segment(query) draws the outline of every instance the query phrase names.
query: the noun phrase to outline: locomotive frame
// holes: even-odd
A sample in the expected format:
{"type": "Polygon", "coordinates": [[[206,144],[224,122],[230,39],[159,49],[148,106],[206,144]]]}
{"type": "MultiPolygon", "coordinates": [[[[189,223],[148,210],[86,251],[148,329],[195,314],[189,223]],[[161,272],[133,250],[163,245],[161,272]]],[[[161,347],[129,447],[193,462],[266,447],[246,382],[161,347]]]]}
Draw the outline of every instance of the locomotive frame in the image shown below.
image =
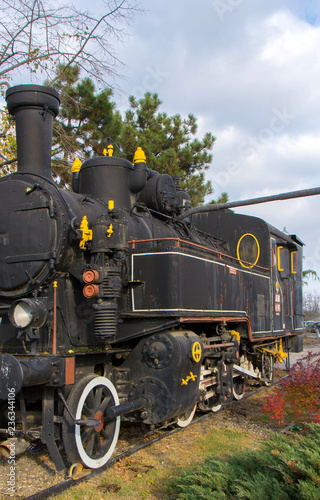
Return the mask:
{"type": "Polygon", "coordinates": [[[72,191],[58,188],[50,173],[52,124],[59,108],[59,96],[55,90],[37,85],[23,85],[9,89],[6,96],[9,111],[17,123],[18,171],[0,180],[0,396],[1,434],[8,437],[8,398],[15,394],[16,414],[15,437],[39,438],[45,443],[58,471],[67,467],[58,445],[63,447],[70,463],[79,462],[90,468],[101,468],[109,459],[116,446],[121,418],[153,426],[174,421],[184,427],[190,423],[197,407],[202,411],[217,411],[225,402],[243,397],[248,376],[268,385],[272,382],[274,358],[283,361],[291,350],[302,350],[303,315],[302,310],[302,243],[297,236],[284,234],[258,218],[235,214],[224,204],[219,211],[210,207],[190,208],[190,198],[181,189],[177,180],[148,169],[143,152],[138,148],[133,164],[123,159],[110,156],[94,158],[73,169],[72,191]]]}

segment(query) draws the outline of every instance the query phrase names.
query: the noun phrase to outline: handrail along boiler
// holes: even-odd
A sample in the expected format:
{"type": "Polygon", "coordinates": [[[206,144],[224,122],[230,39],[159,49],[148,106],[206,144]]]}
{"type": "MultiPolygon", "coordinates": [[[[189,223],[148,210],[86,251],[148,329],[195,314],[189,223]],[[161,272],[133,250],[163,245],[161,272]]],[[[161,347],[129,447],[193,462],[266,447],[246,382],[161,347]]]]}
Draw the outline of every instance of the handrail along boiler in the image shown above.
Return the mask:
{"type": "Polygon", "coordinates": [[[302,349],[299,335],[303,330],[302,299],[302,242],[295,236],[282,233],[259,218],[236,214],[223,205],[222,210],[191,211],[190,198],[180,189],[178,180],[148,169],[143,152],[138,150],[133,164],[122,158],[106,156],[89,159],[73,175],[72,190],[59,188],[52,178],[50,170],[52,125],[59,108],[59,94],[51,88],[34,85],[23,85],[9,88],[6,96],[9,113],[15,117],[18,154],[18,171],[0,179],[0,366],[1,430],[4,440],[8,433],[8,394],[15,395],[15,436],[45,442],[58,471],[66,466],[59,449],[62,444],[70,462],[81,462],[88,468],[99,468],[107,462],[116,446],[121,419],[153,425],[176,420],[181,427],[191,421],[197,406],[201,411],[215,411],[225,402],[242,397],[249,375],[268,385],[273,379],[273,359],[286,357],[285,349],[302,349]]]}

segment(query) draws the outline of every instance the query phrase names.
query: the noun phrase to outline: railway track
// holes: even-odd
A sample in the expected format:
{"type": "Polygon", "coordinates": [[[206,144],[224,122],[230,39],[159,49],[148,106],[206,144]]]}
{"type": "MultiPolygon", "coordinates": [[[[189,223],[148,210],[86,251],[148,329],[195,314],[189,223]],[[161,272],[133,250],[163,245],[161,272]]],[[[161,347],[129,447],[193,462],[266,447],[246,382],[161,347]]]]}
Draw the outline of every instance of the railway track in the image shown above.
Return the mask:
{"type": "MultiPolygon", "coordinates": [[[[129,438],[126,446],[122,445],[121,434],[119,440],[122,451],[111,459],[105,466],[97,470],[92,470],[84,469],[80,466],[73,468],[72,477],[63,480],[58,483],[31,495],[25,498],[25,500],[45,500],[53,497],[84,481],[91,480],[100,476],[107,470],[111,468],[118,462],[133,455],[139,451],[163,439],[174,435],[183,431],[183,427],[177,427],[174,422],[167,427],[158,428],[154,431],[144,433],[143,440],[138,442],[136,436],[129,438]]],[[[226,409],[232,408],[232,411],[236,412],[237,402],[239,406],[239,401],[234,400],[222,406],[224,407],[216,413],[210,412],[204,414],[196,413],[195,417],[188,427],[197,425],[211,418],[215,418],[216,415],[221,413],[226,409]]],[[[261,392],[265,391],[268,387],[257,387],[249,384],[247,392],[240,401],[241,402],[254,396],[261,392]]],[[[280,378],[276,383],[286,378],[286,376],[280,378]]],[[[132,430],[134,426],[130,424],[127,426],[132,430]]],[[[124,432],[126,432],[126,425],[125,428],[124,432]]]]}

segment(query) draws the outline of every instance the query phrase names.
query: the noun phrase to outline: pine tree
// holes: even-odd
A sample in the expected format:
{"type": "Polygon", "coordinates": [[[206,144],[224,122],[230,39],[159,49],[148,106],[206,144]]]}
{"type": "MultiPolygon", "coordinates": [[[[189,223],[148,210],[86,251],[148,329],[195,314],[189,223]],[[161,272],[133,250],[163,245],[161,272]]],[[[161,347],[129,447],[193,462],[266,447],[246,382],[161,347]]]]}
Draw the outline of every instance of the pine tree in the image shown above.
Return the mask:
{"type": "MultiPolygon", "coordinates": [[[[62,79],[56,82],[55,87],[60,93],[61,101],[60,112],[54,126],[53,168],[63,183],[70,182],[70,166],[76,156],[82,161],[96,155],[101,155],[110,142],[109,137],[118,145],[125,158],[132,161],[136,148],[140,145],[146,154],[148,167],[159,172],[180,177],[182,188],[189,193],[193,206],[202,203],[206,195],[212,193],[211,183],[205,179],[205,173],[212,159],[211,150],[215,140],[211,133],[206,133],[202,139],[197,138],[197,119],[190,113],[186,119],[178,115],[170,116],[158,110],[162,103],[157,94],[146,93],[144,97],[137,101],[132,95],[129,100],[130,106],[123,119],[112,101],[112,91],[108,89],[96,94],[93,82],[88,78],[79,81],[80,71],[78,66],[70,66],[62,74],[62,79]]],[[[59,66],[56,73],[62,73],[59,66]]]]}
{"type": "Polygon", "coordinates": [[[220,196],[215,200],[214,199],[209,203],[212,204],[220,204],[227,203],[229,201],[229,197],[227,193],[226,192],[222,192],[220,196]]]}
{"type": "Polygon", "coordinates": [[[130,99],[130,109],[125,113],[124,122],[120,139],[121,146],[127,159],[131,160],[135,150],[139,145],[144,150],[147,158],[148,167],[161,173],[166,173],[170,175],[176,175],[180,176],[182,188],[191,196],[192,204],[196,205],[203,202],[205,196],[212,193],[211,183],[205,180],[205,172],[212,160],[212,155],[208,152],[212,149],[215,139],[211,133],[206,133],[202,140],[196,138],[197,128],[197,119],[190,113],[187,118],[183,118],[178,114],[170,117],[164,112],[158,112],[162,103],[157,95],[147,92],[143,98],[137,101],[132,95],[130,99]]]}

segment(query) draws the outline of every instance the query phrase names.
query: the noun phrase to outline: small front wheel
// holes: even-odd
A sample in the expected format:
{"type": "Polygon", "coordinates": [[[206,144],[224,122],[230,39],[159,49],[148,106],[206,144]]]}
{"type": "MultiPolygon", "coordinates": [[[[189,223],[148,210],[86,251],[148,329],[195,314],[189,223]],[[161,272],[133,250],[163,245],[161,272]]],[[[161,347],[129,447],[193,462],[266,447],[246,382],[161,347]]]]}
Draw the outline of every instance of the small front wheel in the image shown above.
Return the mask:
{"type": "Polygon", "coordinates": [[[80,424],[75,424],[67,408],[64,409],[63,422],[62,426],[64,447],[67,455],[71,463],[78,462],[82,462],[86,467],[95,469],[104,466],[111,456],[115,448],[118,438],[120,427],[120,417],[110,420],[106,418],[107,410],[111,407],[119,404],[118,396],[115,388],[111,381],[104,377],[93,375],[86,375],[78,381],[72,389],[67,400],[68,405],[75,419],[85,421],[80,424]],[[97,420],[96,426],[89,425],[93,420],[97,420]],[[84,425],[86,420],[88,420],[88,425],[84,425]]]}

